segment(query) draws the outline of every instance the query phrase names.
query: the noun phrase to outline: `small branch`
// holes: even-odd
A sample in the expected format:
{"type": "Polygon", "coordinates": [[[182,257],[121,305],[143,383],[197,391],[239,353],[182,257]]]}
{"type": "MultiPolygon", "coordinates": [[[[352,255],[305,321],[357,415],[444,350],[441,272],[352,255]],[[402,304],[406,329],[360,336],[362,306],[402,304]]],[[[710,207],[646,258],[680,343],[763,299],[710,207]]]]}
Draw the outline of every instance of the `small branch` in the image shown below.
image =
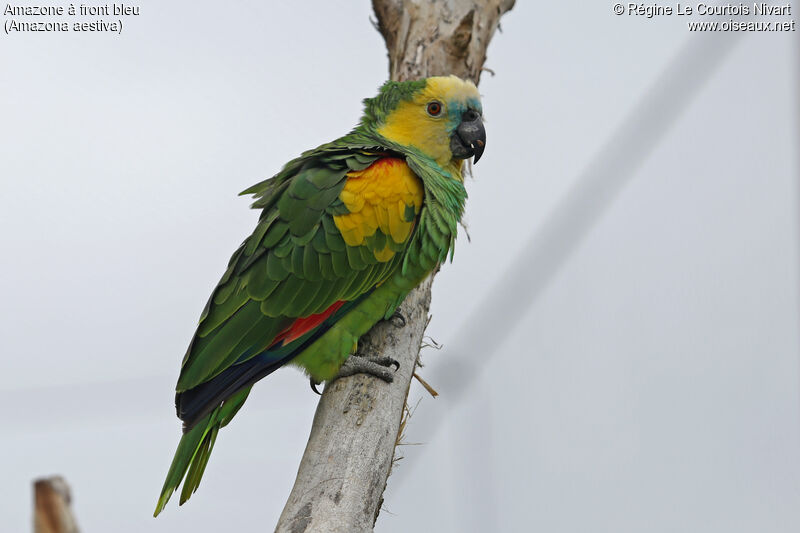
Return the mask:
{"type": "MultiPolygon", "coordinates": [[[[428,319],[432,276],[409,294],[399,309],[406,319],[406,326],[398,328],[389,321],[378,324],[369,333],[370,351],[392,357],[401,364],[393,383],[387,384],[372,376],[358,375],[338,380],[326,387],[317,409],[308,443],[298,471],[297,479],[277,525],[276,533],[356,533],[372,531],[383,501],[383,494],[392,465],[411,379],[414,374],[428,319]]],[[[454,74],[478,83],[486,57],[486,49],[502,15],[513,7],[515,0],[486,0],[481,2],[466,0],[372,0],[379,30],[387,45],[391,78],[400,81],[438,75],[454,74]]]]}
{"type": "Polygon", "coordinates": [[[71,499],[69,486],[63,478],[59,476],[40,479],[34,481],[34,533],[80,533],[70,507],[71,499]]]}
{"type": "Polygon", "coordinates": [[[426,390],[434,399],[439,395],[437,391],[421,377],[414,371],[413,376],[426,390]]]}

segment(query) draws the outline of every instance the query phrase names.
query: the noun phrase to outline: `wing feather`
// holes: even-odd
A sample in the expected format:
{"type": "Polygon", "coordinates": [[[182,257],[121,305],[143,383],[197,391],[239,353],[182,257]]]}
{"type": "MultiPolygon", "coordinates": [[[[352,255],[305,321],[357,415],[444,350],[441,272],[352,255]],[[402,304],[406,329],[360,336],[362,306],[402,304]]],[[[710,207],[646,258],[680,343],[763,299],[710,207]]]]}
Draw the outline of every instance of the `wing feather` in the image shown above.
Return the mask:
{"type": "MultiPolygon", "coordinates": [[[[259,355],[262,365],[280,365],[290,356],[273,346],[275,338],[296,320],[323,312],[339,301],[352,302],[362,296],[388,277],[400,264],[400,254],[395,254],[395,246],[400,236],[406,244],[412,234],[409,228],[403,235],[395,214],[399,212],[397,207],[362,220],[344,220],[352,211],[342,202],[342,193],[352,171],[363,177],[365,170],[382,157],[380,153],[368,154],[339,148],[331,152],[317,151],[302,161],[291,162],[280,174],[245,191],[256,195],[255,207],[264,209],[257,225],[252,234],[235,253],[222,279],[212,295],[185,357],[177,387],[179,394],[212,380],[220,374],[259,355]],[[348,222],[352,235],[346,238],[338,222],[348,222]],[[361,237],[358,245],[347,244],[348,238],[361,237]]],[[[213,392],[204,387],[203,401],[216,401],[213,392]]],[[[354,203],[367,211],[373,207],[356,197],[354,203]]],[[[229,380],[214,380],[226,384],[225,394],[232,394],[229,380]]],[[[184,405],[186,412],[200,412],[189,405],[184,405]]],[[[404,222],[410,229],[413,223],[404,222]]]]}

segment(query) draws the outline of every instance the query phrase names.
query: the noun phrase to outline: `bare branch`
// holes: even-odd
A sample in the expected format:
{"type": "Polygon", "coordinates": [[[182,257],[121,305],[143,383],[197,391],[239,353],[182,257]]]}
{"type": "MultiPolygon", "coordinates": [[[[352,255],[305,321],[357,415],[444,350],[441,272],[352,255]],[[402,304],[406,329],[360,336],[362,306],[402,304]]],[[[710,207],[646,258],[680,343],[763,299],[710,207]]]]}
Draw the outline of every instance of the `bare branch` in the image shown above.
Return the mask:
{"type": "Polygon", "coordinates": [[[39,479],[34,481],[34,533],[78,533],[79,529],[70,509],[71,498],[69,486],[62,477],[57,476],[48,478],[39,479]]]}
{"type": "Polygon", "coordinates": [[[472,79],[477,85],[485,61],[487,48],[502,16],[514,6],[514,0],[467,1],[463,0],[428,1],[400,0],[373,0],[373,7],[378,19],[378,28],[386,43],[390,62],[389,69],[391,79],[399,80],[414,79],[430,76],[454,74],[465,79],[472,79]]]}

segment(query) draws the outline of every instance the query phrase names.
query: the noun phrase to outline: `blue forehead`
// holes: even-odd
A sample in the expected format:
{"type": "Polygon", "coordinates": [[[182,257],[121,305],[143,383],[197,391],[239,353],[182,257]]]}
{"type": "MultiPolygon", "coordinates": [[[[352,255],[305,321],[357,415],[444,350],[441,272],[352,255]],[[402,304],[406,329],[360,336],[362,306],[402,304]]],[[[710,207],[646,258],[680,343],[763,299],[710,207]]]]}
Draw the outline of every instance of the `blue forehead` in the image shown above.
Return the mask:
{"type": "Polygon", "coordinates": [[[462,101],[452,101],[448,103],[449,114],[457,113],[459,116],[469,108],[473,109],[479,112],[482,112],[481,101],[476,98],[469,98],[466,102],[462,101]]]}
{"type": "Polygon", "coordinates": [[[476,98],[471,98],[466,101],[452,101],[447,103],[448,115],[448,125],[450,130],[454,129],[461,122],[461,118],[465,111],[469,108],[476,110],[478,113],[482,114],[482,108],[480,100],[476,98]]]}

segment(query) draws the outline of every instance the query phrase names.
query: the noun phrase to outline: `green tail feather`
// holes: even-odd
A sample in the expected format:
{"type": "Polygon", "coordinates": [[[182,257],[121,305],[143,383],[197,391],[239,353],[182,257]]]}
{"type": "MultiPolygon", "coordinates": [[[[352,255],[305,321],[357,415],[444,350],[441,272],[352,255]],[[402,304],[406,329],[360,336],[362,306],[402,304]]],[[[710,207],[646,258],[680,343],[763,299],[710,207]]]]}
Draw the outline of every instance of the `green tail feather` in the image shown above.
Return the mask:
{"type": "Polygon", "coordinates": [[[173,493],[185,478],[179,501],[181,505],[187,501],[193,493],[197,490],[215,442],[219,428],[227,425],[242,406],[250,391],[250,386],[236,393],[202,419],[189,431],[182,436],[170,467],[154,513],[155,518],[165,507],[173,493]]]}

